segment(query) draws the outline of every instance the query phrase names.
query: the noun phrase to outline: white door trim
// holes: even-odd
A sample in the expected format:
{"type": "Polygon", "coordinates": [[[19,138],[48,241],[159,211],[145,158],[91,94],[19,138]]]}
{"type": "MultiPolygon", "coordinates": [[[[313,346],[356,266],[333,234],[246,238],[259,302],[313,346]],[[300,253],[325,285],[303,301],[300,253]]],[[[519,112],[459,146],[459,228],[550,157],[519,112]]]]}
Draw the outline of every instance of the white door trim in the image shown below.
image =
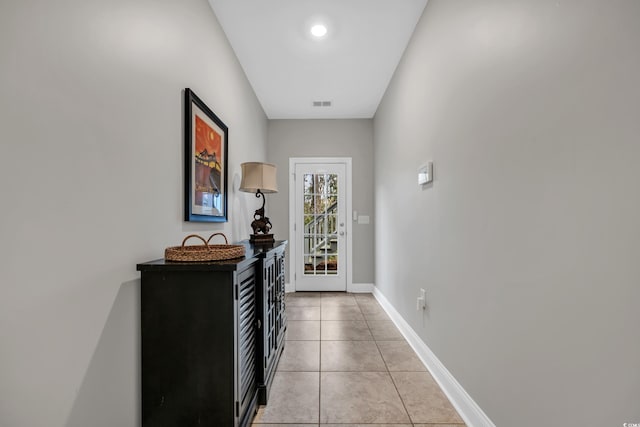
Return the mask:
{"type": "Polygon", "coordinates": [[[352,206],[352,158],[348,157],[298,157],[289,159],[289,253],[290,257],[289,268],[289,280],[292,288],[296,290],[296,271],[295,269],[297,261],[296,256],[296,230],[294,229],[295,221],[295,164],[331,163],[344,164],[346,168],[346,220],[345,224],[346,242],[346,288],[348,292],[352,287],[353,278],[352,233],[352,222],[350,219],[353,211],[352,206]]]}

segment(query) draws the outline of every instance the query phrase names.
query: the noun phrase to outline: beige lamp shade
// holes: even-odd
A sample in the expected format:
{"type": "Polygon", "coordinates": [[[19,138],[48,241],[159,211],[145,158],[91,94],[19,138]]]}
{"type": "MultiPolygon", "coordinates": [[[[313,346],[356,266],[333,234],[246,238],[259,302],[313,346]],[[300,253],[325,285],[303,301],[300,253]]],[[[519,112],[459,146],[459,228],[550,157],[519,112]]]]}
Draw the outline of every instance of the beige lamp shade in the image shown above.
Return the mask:
{"type": "Polygon", "coordinates": [[[272,164],[256,162],[247,162],[241,164],[242,172],[242,178],[240,187],[240,191],[249,192],[253,192],[254,193],[259,190],[263,193],[273,193],[277,192],[276,170],[276,166],[272,164]]]}

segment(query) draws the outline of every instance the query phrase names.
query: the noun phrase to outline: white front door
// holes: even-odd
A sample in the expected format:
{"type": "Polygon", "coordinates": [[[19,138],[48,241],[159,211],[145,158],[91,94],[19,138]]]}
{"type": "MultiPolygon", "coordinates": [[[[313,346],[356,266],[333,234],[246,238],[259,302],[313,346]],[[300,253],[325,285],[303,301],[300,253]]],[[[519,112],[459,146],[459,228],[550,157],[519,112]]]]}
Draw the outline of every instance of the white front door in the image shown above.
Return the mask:
{"type": "Polygon", "coordinates": [[[347,220],[347,163],[344,158],[340,161],[311,163],[311,159],[292,163],[294,171],[294,243],[293,248],[295,252],[292,257],[295,287],[295,291],[347,291],[347,273],[348,269],[347,242],[348,225],[347,220]]]}

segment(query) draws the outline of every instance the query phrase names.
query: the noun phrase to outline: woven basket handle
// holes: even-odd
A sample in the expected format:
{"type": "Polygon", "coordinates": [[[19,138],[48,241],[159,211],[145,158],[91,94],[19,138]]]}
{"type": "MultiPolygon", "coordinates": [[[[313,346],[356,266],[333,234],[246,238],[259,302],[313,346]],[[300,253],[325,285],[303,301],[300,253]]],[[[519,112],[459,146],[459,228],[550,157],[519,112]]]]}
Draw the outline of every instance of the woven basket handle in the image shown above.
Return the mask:
{"type": "Polygon", "coordinates": [[[182,249],[184,249],[185,244],[187,240],[193,237],[195,237],[203,241],[203,242],[208,249],[208,241],[205,241],[204,238],[198,235],[194,234],[193,234],[185,237],[182,243],[182,249]]]}
{"type": "Polygon", "coordinates": [[[228,244],[228,241],[226,235],[222,233],[214,233],[206,240],[207,244],[209,243],[214,236],[219,235],[223,236],[224,240],[225,240],[225,244],[228,244]]]}

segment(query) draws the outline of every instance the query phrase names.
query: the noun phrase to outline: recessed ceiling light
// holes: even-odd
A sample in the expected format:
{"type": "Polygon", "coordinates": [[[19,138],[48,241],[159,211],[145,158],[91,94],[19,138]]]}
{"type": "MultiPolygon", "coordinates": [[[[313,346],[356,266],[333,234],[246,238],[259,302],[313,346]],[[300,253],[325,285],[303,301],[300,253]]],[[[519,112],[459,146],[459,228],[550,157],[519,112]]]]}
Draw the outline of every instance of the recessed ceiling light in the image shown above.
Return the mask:
{"type": "Polygon", "coordinates": [[[325,25],[319,24],[315,24],[317,25],[312,26],[310,31],[312,35],[319,38],[325,36],[327,32],[327,28],[325,25]]]}

